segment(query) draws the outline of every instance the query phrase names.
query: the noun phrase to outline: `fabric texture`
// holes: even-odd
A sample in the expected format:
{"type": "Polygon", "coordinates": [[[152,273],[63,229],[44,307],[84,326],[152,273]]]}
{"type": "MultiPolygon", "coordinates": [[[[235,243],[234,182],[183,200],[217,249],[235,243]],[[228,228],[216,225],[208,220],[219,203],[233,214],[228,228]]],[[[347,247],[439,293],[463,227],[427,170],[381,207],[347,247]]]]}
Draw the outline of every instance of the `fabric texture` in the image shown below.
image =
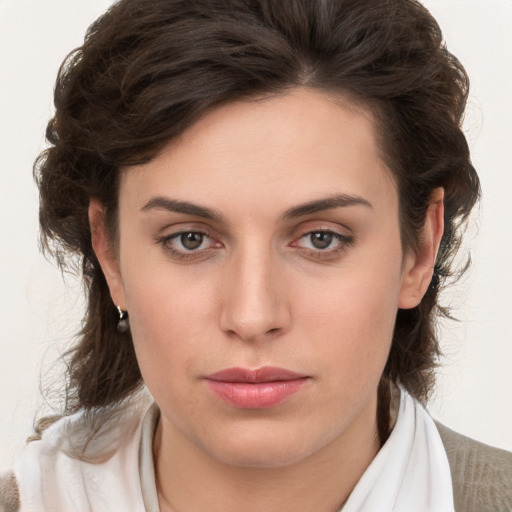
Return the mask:
{"type": "Polygon", "coordinates": [[[10,472],[0,477],[0,512],[17,512],[20,506],[19,491],[14,473],[10,472]]]}
{"type": "Polygon", "coordinates": [[[507,451],[494,448],[459,434],[437,422],[436,424],[444,444],[450,464],[454,491],[455,512],[512,512],[512,453],[507,451]]]}
{"type": "Polygon", "coordinates": [[[160,512],[156,485],[156,481],[154,469],[153,446],[153,441],[160,415],[160,411],[155,402],[145,415],[142,426],[139,456],[139,466],[141,481],[141,487],[143,500],[145,508],[145,512],[160,512]]]}
{"type": "Polygon", "coordinates": [[[357,484],[343,508],[343,512],[377,511],[382,512],[454,512],[452,485],[449,462],[441,439],[434,422],[423,407],[401,388],[399,407],[395,425],[388,439],[357,484]]]}
{"type": "Polygon", "coordinates": [[[152,403],[150,397],[140,395],[138,399],[125,404],[114,411],[94,410],[88,413],[80,412],[60,419],[44,432],[41,440],[29,443],[14,469],[21,502],[19,512],[144,512],[138,461],[141,436],[142,418],[152,403]]]}

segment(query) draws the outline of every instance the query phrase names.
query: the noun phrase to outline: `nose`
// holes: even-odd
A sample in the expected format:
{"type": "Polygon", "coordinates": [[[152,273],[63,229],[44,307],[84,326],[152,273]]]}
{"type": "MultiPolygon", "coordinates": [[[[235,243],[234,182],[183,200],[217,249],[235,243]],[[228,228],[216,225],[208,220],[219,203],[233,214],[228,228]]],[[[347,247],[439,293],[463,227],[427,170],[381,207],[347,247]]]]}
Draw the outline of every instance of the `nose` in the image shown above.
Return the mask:
{"type": "Polygon", "coordinates": [[[220,328],[229,335],[242,340],[256,342],[274,339],[288,330],[291,318],[290,309],[287,303],[285,291],[286,287],[284,276],[277,261],[278,256],[273,256],[270,252],[259,248],[251,250],[247,248],[232,257],[228,265],[222,286],[223,292],[222,310],[220,316],[220,328]]]}

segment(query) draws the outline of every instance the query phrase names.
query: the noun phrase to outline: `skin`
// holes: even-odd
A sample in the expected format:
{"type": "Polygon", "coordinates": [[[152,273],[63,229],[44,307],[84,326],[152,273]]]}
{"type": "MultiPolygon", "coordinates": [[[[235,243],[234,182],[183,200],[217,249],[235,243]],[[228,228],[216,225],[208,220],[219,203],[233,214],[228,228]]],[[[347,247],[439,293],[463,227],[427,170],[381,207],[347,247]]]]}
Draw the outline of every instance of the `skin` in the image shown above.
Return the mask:
{"type": "Polygon", "coordinates": [[[349,494],[379,449],[376,424],[377,386],[388,356],[397,308],[417,306],[428,285],[443,228],[442,189],[434,191],[418,251],[403,253],[400,237],[397,190],[391,173],[381,157],[370,112],[345,100],[306,89],[297,89],[283,96],[228,104],[214,110],[166,146],[153,162],[123,170],[120,188],[118,254],[112,254],[105,230],[102,204],[92,200],[90,210],[93,244],[110,287],[113,302],[129,312],[130,326],[142,375],[162,412],[154,447],[157,484],[162,511],[252,511],[335,511],[349,494]],[[238,367],[253,369],[268,365],[285,368],[307,376],[306,385],[279,405],[261,410],[237,408],[220,400],[207,386],[204,377],[225,368],[238,367]],[[289,215],[292,208],[341,194],[358,199],[354,204],[289,215]],[[163,198],[184,201],[214,210],[220,218],[206,218],[195,212],[176,212],[164,207],[163,198]],[[200,233],[198,249],[186,249],[177,233],[200,233]],[[317,237],[328,245],[319,249],[317,237]]]}

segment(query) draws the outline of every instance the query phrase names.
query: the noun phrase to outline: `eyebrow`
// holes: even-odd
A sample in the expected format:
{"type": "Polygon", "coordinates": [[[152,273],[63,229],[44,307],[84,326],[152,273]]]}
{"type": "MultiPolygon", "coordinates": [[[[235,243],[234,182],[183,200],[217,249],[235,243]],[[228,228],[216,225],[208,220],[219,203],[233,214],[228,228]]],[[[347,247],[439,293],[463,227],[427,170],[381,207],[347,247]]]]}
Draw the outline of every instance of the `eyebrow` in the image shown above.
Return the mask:
{"type": "Polygon", "coordinates": [[[140,210],[145,211],[156,209],[159,210],[163,210],[195,216],[220,222],[222,220],[222,216],[219,211],[206,207],[197,205],[187,201],[177,200],[161,196],[157,196],[149,200],[140,210]]]}
{"type": "Polygon", "coordinates": [[[343,207],[357,206],[360,205],[373,209],[372,203],[360,196],[344,194],[338,194],[313,201],[287,209],[282,216],[283,219],[290,219],[323,211],[343,207]]]}
{"type": "MultiPolygon", "coordinates": [[[[361,205],[369,208],[373,208],[370,202],[360,196],[344,194],[339,194],[308,202],[291,208],[285,211],[281,217],[284,220],[295,218],[331,209],[361,205]]],[[[141,209],[142,211],[157,210],[162,210],[184,214],[221,222],[223,217],[219,211],[211,208],[202,206],[186,201],[179,200],[161,196],[156,196],[148,201],[141,209]]]]}

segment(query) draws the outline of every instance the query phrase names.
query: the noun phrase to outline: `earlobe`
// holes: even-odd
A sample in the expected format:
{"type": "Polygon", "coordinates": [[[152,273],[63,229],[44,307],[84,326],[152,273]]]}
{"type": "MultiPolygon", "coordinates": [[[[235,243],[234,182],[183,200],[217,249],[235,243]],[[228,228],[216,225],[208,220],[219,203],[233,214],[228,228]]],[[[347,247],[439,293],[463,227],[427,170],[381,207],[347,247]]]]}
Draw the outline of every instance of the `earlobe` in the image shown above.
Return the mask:
{"type": "Polygon", "coordinates": [[[400,292],[398,307],[402,309],[409,309],[417,306],[421,301],[428,288],[432,278],[437,255],[444,230],[444,207],[443,203],[444,195],[444,188],[437,188],[432,192],[428,210],[426,215],[424,227],[420,237],[417,251],[409,253],[405,258],[404,270],[400,292]]]}
{"type": "Polygon", "coordinates": [[[106,227],[105,212],[103,204],[97,200],[93,199],[90,202],[88,211],[91,234],[92,247],[99,262],[108,285],[113,303],[123,309],[126,309],[126,303],[122,278],[120,272],[118,260],[113,252],[108,236],[106,227]]]}

